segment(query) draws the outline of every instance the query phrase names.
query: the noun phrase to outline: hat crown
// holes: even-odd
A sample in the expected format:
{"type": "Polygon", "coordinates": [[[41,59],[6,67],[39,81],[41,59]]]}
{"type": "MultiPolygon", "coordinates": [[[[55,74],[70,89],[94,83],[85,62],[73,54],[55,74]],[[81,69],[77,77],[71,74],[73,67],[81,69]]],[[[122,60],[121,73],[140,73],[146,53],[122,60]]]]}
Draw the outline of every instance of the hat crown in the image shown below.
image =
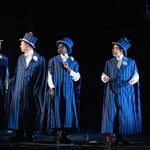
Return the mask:
{"type": "Polygon", "coordinates": [[[120,38],[117,43],[124,49],[122,50],[126,50],[125,51],[129,49],[131,46],[131,44],[130,44],[128,39],[126,38],[120,38]]]}
{"type": "Polygon", "coordinates": [[[24,37],[21,39],[19,40],[25,41],[35,48],[35,44],[37,40],[37,39],[33,34],[32,32],[28,32],[30,33],[25,33],[24,37]]]}
{"type": "Polygon", "coordinates": [[[73,46],[73,42],[70,38],[66,37],[64,37],[63,40],[71,49],[73,46]]]}

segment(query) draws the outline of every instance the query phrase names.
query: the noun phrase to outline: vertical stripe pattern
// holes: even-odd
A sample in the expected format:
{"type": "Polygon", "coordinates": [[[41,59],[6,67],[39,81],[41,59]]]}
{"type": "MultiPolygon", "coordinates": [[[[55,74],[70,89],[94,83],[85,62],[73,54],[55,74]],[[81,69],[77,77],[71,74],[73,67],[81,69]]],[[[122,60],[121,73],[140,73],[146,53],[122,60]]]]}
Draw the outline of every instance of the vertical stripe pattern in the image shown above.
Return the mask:
{"type": "MultiPolygon", "coordinates": [[[[53,101],[50,97],[49,90],[45,90],[49,93],[44,94],[46,95],[45,101],[46,99],[46,106],[48,106],[43,109],[47,109],[48,113],[47,114],[47,130],[49,130],[51,128],[78,128],[78,120],[76,107],[74,89],[74,82],[71,78],[69,72],[64,68],[63,63],[60,58],[60,56],[55,56],[49,60],[48,65],[48,69],[50,72],[51,73],[55,88],[55,97],[53,101]]],[[[68,59],[67,62],[70,68],[71,69],[76,72],[80,71],[79,70],[79,67],[77,62],[74,60],[68,59]]],[[[49,89],[48,86],[46,89],[48,88],[49,89]]]]}
{"type": "Polygon", "coordinates": [[[44,57],[41,56],[35,52],[34,53],[33,57],[28,66],[27,68],[25,64],[25,58],[23,54],[19,57],[13,82],[12,86],[14,87],[13,91],[12,92],[12,97],[9,110],[8,123],[8,128],[19,129],[37,129],[39,125],[39,120],[42,110],[44,92],[45,72],[46,64],[44,57]],[[35,56],[37,59],[36,61],[34,58],[35,56]]]}
{"type": "Polygon", "coordinates": [[[136,64],[134,60],[126,57],[124,57],[122,61],[127,63],[122,64],[121,68],[119,70],[117,67],[117,62],[115,58],[113,58],[107,61],[105,66],[104,73],[106,73],[110,78],[109,82],[106,83],[104,87],[103,108],[102,117],[102,121],[101,132],[104,133],[114,133],[115,123],[115,118],[118,111],[119,115],[119,133],[122,134],[131,134],[140,133],[142,130],[141,112],[140,97],[140,87],[139,82],[131,86],[128,82],[132,78],[134,74],[138,72],[136,64]]]}

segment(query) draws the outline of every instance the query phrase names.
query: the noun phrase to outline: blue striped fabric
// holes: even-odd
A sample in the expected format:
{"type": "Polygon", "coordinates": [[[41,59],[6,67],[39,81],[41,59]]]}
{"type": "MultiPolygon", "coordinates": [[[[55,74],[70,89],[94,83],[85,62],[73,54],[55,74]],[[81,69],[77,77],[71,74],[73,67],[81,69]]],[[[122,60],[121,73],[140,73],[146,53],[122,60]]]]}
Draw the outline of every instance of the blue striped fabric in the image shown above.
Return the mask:
{"type": "Polygon", "coordinates": [[[134,60],[126,57],[123,58],[124,65],[122,64],[121,68],[119,70],[117,67],[117,62],[115,58],[113,58],[107,61],[105,66],[104,73],[106,73],[110,78],[109,82],[106,83],[104,87],[103,108],[102,117],[102,121],[101,132],[104,133],[114,133],[115,123],[115,118],[117,111],[118,110],[119,112],[119,133],[122,134],[134,134],[142,132],[142,122],[141,115],[140,94],[140,86],[139,82],[131,86],[128,82],[138,70],[136,64],[134,60]]]}
{"type": "Polygon", "coordinates": [[[13,85],[14,87],[11,100],[8,119],[8,128],[19,129],[37,129],[39,125],[39,120],[42,109],[44,93],[45,73],[46,65],[45,58],[34,52],[34,53],[33,57],[28,66],[27,68],[25,64],[25,58],[23,54],[19,57],[14,78],[14,83],[13,85]],[[38,59],[33,59],[36,57],[38,59]]]}
{"type": "Polygon", "coordinates": [[[2,98],[3,97],[5,92],[4,91],[6,87],[5,86],[5,81],[6,77],[10,74],[7,75],[7,69],[9,72],[8,63],[8,57],[0,53],[0,98],[2,98]]]}
{"type": "Polygon", "coordinates": [[[6,119],[6,115],[5,115],[7,107],[6,109],[7,102],[6,97],[6,91],[5,93],[6,87],[6,79],[8,83],[9,77],[9,72],[8,61],[8,57],[4,55],[1,53],[0,54],[0,117],[1,115],[0,120],[0,126],[1,128],[4,122],[5,124],[6,119]]]}
{"type": "MultiPolygon", "coordinates": [[[[47,130],[51,129],[52,128],[78,128],[78,118],[77,114],[75,98],[74,87],[74,82],[71,78],[69,72],[64,68],[62,60],[61,61],[60,56],[55,56],[49,60],[48,65],[48,69],[52,75],[55,88],[55,96],[54,100],[51,100],[50,97],[49,90],[46,90],[49,92],[46,92],[46,96],[48,113],[47,118],[47,130]]],[[[80,71],[79,70],[79,66],[78,63],[74,60],[68,59],[67,62],[70,68],[76,72],[80,71]]]]}

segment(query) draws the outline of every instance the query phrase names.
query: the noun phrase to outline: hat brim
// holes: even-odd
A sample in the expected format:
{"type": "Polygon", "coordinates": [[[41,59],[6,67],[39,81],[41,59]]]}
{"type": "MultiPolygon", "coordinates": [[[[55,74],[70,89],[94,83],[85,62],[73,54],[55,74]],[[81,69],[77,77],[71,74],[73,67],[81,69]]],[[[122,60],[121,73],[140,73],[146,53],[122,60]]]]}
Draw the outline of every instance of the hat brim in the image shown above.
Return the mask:
{"type": "Polygon", "coordinates": [[[63,44],[68,50],[68,54],[71,54],[72,53],[72,49],[69,47],[67,43],[62,40],[58,40],[56,43],[57,47],[59,44],[63,44]]]}
{"type": "Polygon", "coordinates": [[[113,45],[118,44],[116,45],[120,45],[120,43],[118,42],[112,42],[113,45]]]}
{"type": "Polygon", "coordinates": [[[23,38],[24,39],[19,39],[20,41],[24,41],[31,45],[34,49],[35,47],[35,45],[27,40],[23,38]]]}

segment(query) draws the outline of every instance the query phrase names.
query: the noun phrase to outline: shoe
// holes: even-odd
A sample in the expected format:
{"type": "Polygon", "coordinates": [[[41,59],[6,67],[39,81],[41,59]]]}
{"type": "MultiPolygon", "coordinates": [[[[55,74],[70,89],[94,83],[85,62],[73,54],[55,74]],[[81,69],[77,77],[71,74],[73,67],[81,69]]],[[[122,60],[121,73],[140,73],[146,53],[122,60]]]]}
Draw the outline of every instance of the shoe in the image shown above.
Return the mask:
{"type": "Polygon", "coordinates": [[[111,147],[112,143],[112,139],[110,135],[106,135],[105,140],[105,145],[110,145],[111,147]]]}
{"type": "Polygon", "coordinates": [[[56,141],[57,144],[70,144],[72,142],[71,139],[68,138],[66,133],[61,131],[59,132],[57,132],[56,141]]]}
{"type": "Polygon", "coordinates": [[[71,140],[66,137],[68,136],[64,136],[57,138],[57,144],[70,144],[72,141],[71,140]]]}

